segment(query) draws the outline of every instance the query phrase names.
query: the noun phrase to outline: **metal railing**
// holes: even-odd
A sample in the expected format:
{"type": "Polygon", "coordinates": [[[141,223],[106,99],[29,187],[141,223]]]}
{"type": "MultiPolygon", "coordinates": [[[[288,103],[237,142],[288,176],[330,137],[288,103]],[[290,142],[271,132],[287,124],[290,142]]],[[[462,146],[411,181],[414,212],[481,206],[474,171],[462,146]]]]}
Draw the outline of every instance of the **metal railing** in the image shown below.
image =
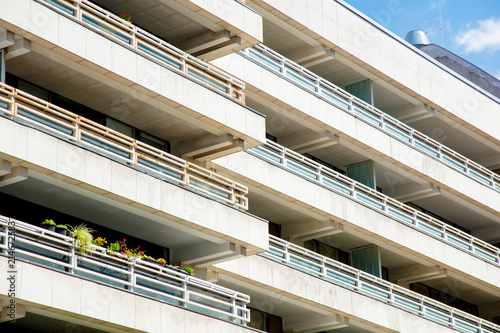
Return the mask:
{"type": "Polygon", "coordinates": [[[455,170],[488,187],[500,192],[500,176],[486,168],[443,145],[422,133],[410,127],[369,104],[350,94],[333,84],[263,45],[257,45],[238,52],[255,61],[267,69],[284,77],[332,105],[345,112],[384,132],[388,135],[427,155],[436,159],[455,170]]]}
{"type": "Polygon", "coordinates": [[[156,148],[131,138],[116,131],[14,88],[0,82],[0,115],[3,114],[17,121],[30,124],[43,131],[51,133],[97,152],[107,155],[120,162],[145,171],[147,173],[186,187],[192,188],[197,191],[244,209],[248,209],[248,199],[244,196],[249,192],[247,187],[215,173],[156,148]]]}
{"type": "Polygon", "coordinates": [[[269,140],[263,145],[246,151],[252,155],[267,161],[281,166],[288,171],[299,175],[336,193],[340,194],[391,218],[422,232],[494,265],[500,267],[500,249],[492,245],[404,204],[381,193],[308,158],[269,140]]]}
{"type": "Polygon", "coordinates": [[[245,325],[250,320],[249,311],[246,306],[250,301],[250,297],[245,294],[205,281],[174,269],[145,261],[139,258],[130,257],[93,245],[90,253],[84,254],[78,253],[75,243],[76,239],[0,215],[0,255],[6,256],[9,249],[8,239],[9,227],[11,234],[15,236],[14,244],[15,248],[9,255],[13,253],[14,259],[32,263],[116,287],[138,294],[147,296],[160,301],[184,307],[193,311],[242,325],[245,325]]]}
{"type": "Polygon", "coordinates": [[[118,43],[136,51],[140,54],[200,83],[224,94],[244,104],[245,103],[244,82],[236,78],[216,67],[192,56],[148,32],[122,19],[118,16],[86,0],[38,0],[62,14],[71,17],[92,30],[104,35],[118,43]]]}
{"type": "Polygon", "coordinates": [[[269,251],[259,255],[286,265],[303,272],[361,294],[440,324],[463,332],[486,333],[500,333],[500,326],[457,309],[384,280],[301,247],[270,235],[270,242],[269,251]]]}

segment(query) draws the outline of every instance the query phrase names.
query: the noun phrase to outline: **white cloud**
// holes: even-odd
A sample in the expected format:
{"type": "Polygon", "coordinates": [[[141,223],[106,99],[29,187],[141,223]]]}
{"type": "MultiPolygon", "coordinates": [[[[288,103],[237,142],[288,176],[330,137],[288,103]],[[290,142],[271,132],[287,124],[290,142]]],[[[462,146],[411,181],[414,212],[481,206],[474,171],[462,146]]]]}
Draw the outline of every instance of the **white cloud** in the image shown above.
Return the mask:
{"type": "Polygon", "coordinates": [[[477,21],[478,27],[472,27],[468,24],[468,29],[455,38],[455,42],[460,46],[465,46],[465,53],[480,52],[488,51],[492,52],[500,50],[500,19],[492,18],[480,21],[477,21]]]}

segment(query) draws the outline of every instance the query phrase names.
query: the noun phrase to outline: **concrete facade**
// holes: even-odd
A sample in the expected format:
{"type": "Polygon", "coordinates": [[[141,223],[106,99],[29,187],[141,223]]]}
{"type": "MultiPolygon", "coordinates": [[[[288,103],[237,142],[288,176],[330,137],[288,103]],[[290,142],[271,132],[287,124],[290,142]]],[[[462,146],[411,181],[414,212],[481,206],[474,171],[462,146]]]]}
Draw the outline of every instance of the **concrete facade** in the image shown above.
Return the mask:
{"type": "Polygon", "coordinates": [[[498,305],[500,301],[500,163],[495,156],[500,150],[500,100],[460,75],[410,45],[341,0],[126,0],[0,0],[0,293],[0,331],[47,332],[75,326],[86,332],[265,332],[269,333],[484,332],[500,332],[498,305]],[[464,172],[421,148],[357,114],[352,103],[389,119],[413,134],[417,132],[439,146],[446,144],[445,154],[468,160],[464,172]],[[83,242],[44,228],[43,220],[71,225],[87,224],[95,230],[94,237],[107,237],[107,243],[90,245],[91,252],[80,251],[83,242]],[[320,86],[330,84],[350,104],[345,110],[322,98],[320,86]],[[371,100],[363,104],[343,88],[369,81],[371,100]],[[250,50],[267,49],[269,71],[250,58],[250,50]],[[366,290],[339,286],[342,278],[366,282],[366,290]],[[16,323],[10,323],[8,304],[16,302],[16,323]],[[447,130],[446,138],[432,136],[434,126],[447,130]],[[131,248],[116,250],[117,241],[126,241],[131,248]],[[323,182],[329,176],[342,190],[323,182]],[[12,273],[16,295],[10,294],[12,273]],[[145,249],[151,258],[142,257],[139,249],[145,249]],[[17,222],[17,242],[11,237],[17,222]],[[410,300],[404,309],[394,304],[410,300]],[[131,22],[121,20],[124,13],[131,17],[131,22]],[[475,160],[490,161],[485,168],[475,160]]]}

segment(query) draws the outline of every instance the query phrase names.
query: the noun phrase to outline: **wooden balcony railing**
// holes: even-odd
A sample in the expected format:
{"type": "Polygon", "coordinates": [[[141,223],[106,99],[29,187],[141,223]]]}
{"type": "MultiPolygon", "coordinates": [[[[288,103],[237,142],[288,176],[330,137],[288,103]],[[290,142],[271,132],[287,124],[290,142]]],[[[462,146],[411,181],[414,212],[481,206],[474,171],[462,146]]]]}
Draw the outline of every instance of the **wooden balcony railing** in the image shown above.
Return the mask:
{"type": "Polygon", "coordinates": [[[249,311],[245,306],[251,301],[248,295],[203,280],[174,269],[145,261],[137,257],[130,257],[109,251],[93,244],[90,253],[81,254],[77,251],[75,239],[4,216],[0,216],[0,256],[6,256],[11,260],[20,260],[88,279],[130,292],[150,297],[157,300],[185,308],[199,313],[245,326],[250,319],[249,311]]]}
{"type": "Polygon", "coordinates": [[[29,124],[41,130],[48,132],[97,152],[107,155],[120,162],[143,170],[150,174],[177,184],[185,186],[245,210],[248,209],[248,200],[245,195],[249,192],[247,187],[199,166],[139,141],[45,101],[7,85],[0,83],[0,113],[20,122],[29,124]]]}
{"type": "Polygon", "coordinates": [[[163,40],[104,9],[87,0],[40,0],[50,8],[66,16],[71,17],[90,29],[104,35],[118,43],[138,52],[142,55],[202,84],[222,93],[241,103],[245,104],[245,95],[242,91],[245,87],[244,82],[236,78],[214,66],[186,53],[163,40]]]}

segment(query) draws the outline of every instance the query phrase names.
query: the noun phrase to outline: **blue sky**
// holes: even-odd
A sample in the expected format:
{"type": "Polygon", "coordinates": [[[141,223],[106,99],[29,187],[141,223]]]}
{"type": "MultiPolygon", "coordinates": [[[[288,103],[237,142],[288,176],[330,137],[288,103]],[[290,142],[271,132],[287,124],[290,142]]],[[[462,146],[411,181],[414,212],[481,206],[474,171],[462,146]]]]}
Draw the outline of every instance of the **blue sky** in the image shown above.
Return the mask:
{"type": "Polygon", "coordinates": [[[378,22],[397,35],[404,38],[407,32],[413,30],[421,30],[426,32],[431,43],[442,46],[484,70],[494,76],[500,79],[500,0],[343,0],[347,3],[378,22]],[[441,6],[442,32],[440,28],[440,10],[441,6]]]}

